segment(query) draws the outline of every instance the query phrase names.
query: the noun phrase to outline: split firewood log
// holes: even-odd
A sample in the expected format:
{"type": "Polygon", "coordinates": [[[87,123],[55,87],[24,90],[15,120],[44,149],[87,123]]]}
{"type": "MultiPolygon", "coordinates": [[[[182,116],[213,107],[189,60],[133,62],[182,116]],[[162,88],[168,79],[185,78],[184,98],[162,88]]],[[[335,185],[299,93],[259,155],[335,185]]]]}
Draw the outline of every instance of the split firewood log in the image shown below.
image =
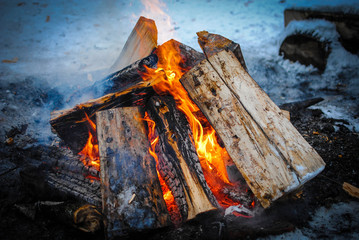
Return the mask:
{"type": "Polygon", "coordinates": [[[155,150],[159,163],[159,170],[173,194],[182,216],[182,222],[193,218],[197,215],[220,207],[206,182],[194,144],[192,132],[184,114],[176,108],[176,104],[173,97],[168,96],[164,97],[154,96],[149,101],[147,105],[147,110],[151,119],[155,122],[156,133],[159,138],[155,150]]]}
{"type": "Polygon", "coordinates": [[[304,139],[280,110],[249,75],[231,51],[223,51],[203,61],[184,75],[180,80],[182,84],[209,121],[223,142],[229,154],[254,194],[260,201],[263,207],[268,207],[272,202],[285,194],[294,190],[318,174],[324,169],[325,163],[318,154],[304,139]]]}
{"type": "Polygon", "coordinates": [[[105,228],[107,236],[110,239],[127,235],[130,231],[137,231],[162,227],[170,224],[170,219],[166,207],[156,170],[155,161],[149,153],[149,144],[145,127],[139,107],[129,107],[127,108],[118,108],[101,111],[96,114],[97,120],[97,133],[98,137],[101,168],[102,195],[103,211],[105,218],[105,228]]]}
{"type": "Polygon", "coordinates": [[[197,32],[198,38],[198,42],[199,44],[206,56],[208,58],[215,54],[216,54],[221,51],[224,50],[232,51],[239,61],[244,69],[248,72],[245,62],[241,49],[239,44],[232,41],[220,35],[216,34],[209,33],[206,31],[199,31],[201,32],[197,32]]]}
{"type": "Polygon", "coordinates": [[[151,53],[157,46],[157,40],[158,34],[156,25],[154,20],[146,18],[141,16],[137,22],[135,26],[127,40],[119,56],[113,65],[110,69],[110,72],[114,72],[118,71],[135,62],[151,54],[151,53]]]}

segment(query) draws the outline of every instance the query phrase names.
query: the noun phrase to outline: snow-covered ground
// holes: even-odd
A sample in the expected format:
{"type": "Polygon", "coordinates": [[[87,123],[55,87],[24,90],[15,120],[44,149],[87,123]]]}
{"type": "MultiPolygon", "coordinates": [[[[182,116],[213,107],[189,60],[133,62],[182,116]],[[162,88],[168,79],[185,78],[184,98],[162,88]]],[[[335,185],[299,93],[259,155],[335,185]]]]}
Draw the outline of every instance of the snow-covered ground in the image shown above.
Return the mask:
{"type": "MultiPolygon", "coordinates": [[[[356,11],[359,7],[359,2],[355,0],[340,1],[306,0],[289,1],[283,0],[229,0],[219,1],[203,0],[189,1],[181,0],[173,1],[153,0],[131,1],[115,0],[93,1],[78,0],[68,1],[53,0],[43,1],[24,1],[0,0],[1,36],[0,60],[18,59],[16,63],[0,63],[0,72],[1,80],[15,81],[30,76],[45,80],[52,86],[57,88],[65,96],[74,90],[91,84],[96,80],[104,77],[119,54],[138,17],[142,15],[156,19],[159,35],[159,44],[174,38],[200,51],[197,41],[196,32],[203,30],[222,35],[240,44],[250,73],[277,104],[313,97],[324,96],[317,90],[325,88],[333,89],[340,85],[347,96],[332,94],[325,96],[327,100],[319,106],[329,116],[345,118],[358,131],[359,127],[358,110],[356,97],[359,91],[358,69],[359,59],[357,55],[353,55],[343,49],[338,42],[336,35],[331,35],[333,51],[329,57],[326,71],[321,75],[316,74],[314,68],[287,61],[278,55],[279,47],[284,36],[291,32],[290,28],[284,29],[283,9],[290,7],[309,7],[324,6],[335,7],[344,4],[341,8],[347,11],[356,11]]],[[[327,36],[332,30],[329,23],[322,23],[323,27],[317,28],[317,34],[327,36]]],[[[310,25],[297,24],[294,28],[310,28],[310,25]]]]}

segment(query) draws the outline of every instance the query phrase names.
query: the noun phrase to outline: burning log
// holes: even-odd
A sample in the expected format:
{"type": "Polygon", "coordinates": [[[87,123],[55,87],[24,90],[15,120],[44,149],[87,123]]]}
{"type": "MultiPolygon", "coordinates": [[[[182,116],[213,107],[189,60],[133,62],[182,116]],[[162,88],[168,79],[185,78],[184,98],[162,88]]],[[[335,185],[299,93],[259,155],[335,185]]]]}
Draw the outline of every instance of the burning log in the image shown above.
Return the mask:
{"type": "Polygon", "coordinates": [[[101,166],[101,171],[103,212],[106,218],[105,225],[106,232],[109,239],[125,235],[129,232],[162,227],[168,225],[170,221],[157,175],[155,163],[149,152],[149,145],[145,128],[140,111],[139,107],[133,107],[129,108],[120,108],[103,111],[97,113],[97,128],[101,166]]]}
{"type": "MultiPolygon", "coordinates": [[[[151,55],[146,58],[137,62],[117,73],[112,74],[106,79],[94,84],[92,91],[99,95],[102,83],[107,86],[103,88],[110,92],[115,92],[80,104],[71,109],[61,110],[52,112],[50,122],[53,130],[73,151],[77,153],[81,151],[85,145],[89,137],[89,133],[86,115],[94,122],[96,122],[95,115],[97,111],[109,109],[117,107],[122,107],[143,105],[154,93],[152,86],[163,80],[158,78],[150,78],[143,80],[139,72],[145,72],[145,67],[150,68],[157,59],[156,55],[151,55]]],[[[156,51],[160,51],[169,47],[175,47],[180,50],[181,58],[185,60],[181,64],[184,69],[190,69],[204,59],[204,55],[185,45],[174,40],[170,40],[159,47],[156,51]]]]}
{"type": "Polygon", "coordinates": [[[193,100],[197,104],[221,138],[228,152],[253,192],[260,201],[263,207],[268,207],[272,201],[297,188],[315,176],[324,169],[325,164],[321,158],[315,151],[304,139],[285,117],[280,110],[263,91],[244,69],[233,53],[225,50],[205,60],[188,72],[181,78],[181,82],[193,100]]]}
{"type": "MultiPolygon", "coordinates": [[[[173,97],[158,97],[156,96],[151,98],[147,106],[148,111],[150,118],[155,122],[155,126],[158,142],[154,147],[158,160],[158,168],[160,173],[163,177],[173,194],[177,205],[181,214],[182,222],[193,218],[197,215],[201,213],[216,209],[219,205],[213,194],[207,184],[195,148],[192,132],[184,114],[177,109],[173,97]]],[[[155,139],[151,139],[153,142],[155,139]]]]}
{"type": "Polygon", "coordinates": [[[146,18],[141,16],[135,26],[127,40],[118,58],[110,69],[110,72],[115,72],[122,69],[127,66],[138,60],[150,55],[153,50],[157,47],[157,28],[155,24],[154,20],[146,18]]]}

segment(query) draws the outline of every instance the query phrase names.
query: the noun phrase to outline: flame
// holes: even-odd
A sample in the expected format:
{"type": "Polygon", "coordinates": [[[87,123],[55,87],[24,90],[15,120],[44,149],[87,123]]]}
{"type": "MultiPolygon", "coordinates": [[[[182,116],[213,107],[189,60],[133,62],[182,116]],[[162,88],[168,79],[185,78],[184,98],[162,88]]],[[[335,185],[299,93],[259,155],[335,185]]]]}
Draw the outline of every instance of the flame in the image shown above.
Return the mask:
{"type": "Polygon", "coordinates": [[[158,43],[162,43],[169,39],[174,38],[174,28],[172,25],[171,21],[171,17],[164,11],[166,8],[166,4],[160,0],[141,0],[142,4],[146,7],[145,8],[141,13],[142,16],[152,19],[157,23],[158,33],[158,43]]]}
{"type": "Polygon", "coordinates": [[[149,131],[148,136],[149,141],[150,139],[150,145],[149,152],[156,162],[156,169],[159,181],[160,181],[161,188],[163,193],[163,197],[165,201],[167,209],[171,217],[172,222],[176,224],[179,224],[178,220],[182,218],[181,217],[180,211],[175,201],[173,194],[169,188],[165,181],[158,171],[159,165],[158,157],[155,151],[156,144],[157,144],[159,139],[158,135],[156,138],[155,129],[155,122],[149,118],[148,114],[146,111],[143,120],[147,121],[149,131]]]}
{"type": "Polygon", "coordinates": [[[206,181],[222,207],[238,204],[238,201],[230,200],[222,191],[224,186],[230,187],[234,185],[229,181],[226,169],[225,161],[231,161],[227,151],[219,145],[216,136],[215,131],[200,111],[196,104],[190,98],[188,94],[179,81],[182,76],[189,69],[184,69],[179,66],[182,61],[179,48],[174,41],[169,41],[157,48],[155,52],[159,59],[157,69],[146,68],[146,72],[141,74],[144,81],[152,79],[162,80],[153,86],[154,90],[160,95],[171,94],[176,101],[177,106],[186,116],[192,131],[195,145],[205,177],[206,181]]]}
{"type": "Polygon", "coordinates": [[[88,130],[89,137],[85,146],[84,147],[78,154],[81,155],[80,160],[82,161],[85,166],[94,168],[98,171],[100,171],[100,167],[99,152],[97,137],[96,132],[96,124],[90,119],[86,113],[85,112],[85,116],[88,124],[89,132],[88,130]]]}

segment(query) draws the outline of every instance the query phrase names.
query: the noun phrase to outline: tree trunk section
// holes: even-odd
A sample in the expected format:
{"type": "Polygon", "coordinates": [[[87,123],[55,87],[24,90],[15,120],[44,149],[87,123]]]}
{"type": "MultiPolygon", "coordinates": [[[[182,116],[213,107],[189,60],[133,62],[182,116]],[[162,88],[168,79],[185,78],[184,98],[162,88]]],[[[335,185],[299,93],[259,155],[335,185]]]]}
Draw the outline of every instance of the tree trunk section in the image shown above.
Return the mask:
{"type": "Polygon", "coordinates": [[[268,207],[272,201],[297,188],[315,176],[324,169],[325,164],[321,158],[315,151],[304,139],[279,109],[243,68],[232,52],[228,51],[223,51],[200,63],[182,77],[181,82],[191,97],[203,112],[222,140],[228,152],[253,192],[260,201],[263,207],[268,207]]]}
{"type": "Polygon", "coordinates": [[[99,112],[96,114],[97,122],[97,129],[101,167],[102,196],[103,204],[103,212],[106,218],[105,227],[109,239],[126,235],[129,232],[156,228],[166,226],[169,222],[169,217],[158,178],[155,165],[155,161],[149,153],[149,145],[145,128],[140,111],[139,107],[131,107],[129,108],[118,108],[99,112]]]}
{"type": "Polygon", "coordinates": [[[181,212],[183,222],[193,218],[198,214],[216,209],[219,206],[213,194],[207,184],[197,155],[191,129],[184,114],[177,109],[173,97],[159,97],[155,96],[150,99],[147,109],[151,119],[156,123],[156,131],[159,137],[159,141],[156,147],[156,151],[159,161],[159,170],[175,197],[176,202],[181,212]]]}
{"type": "Polygon", "coordinates": [[[157,28],[154,20],[146,18],[141,16],[135,26],[127,40],[118,58],[110,69],[110,72],[114,72],[118,71],[140,59],[141,59],[151,54],[151,53],[157,46],[157,28]]]}

